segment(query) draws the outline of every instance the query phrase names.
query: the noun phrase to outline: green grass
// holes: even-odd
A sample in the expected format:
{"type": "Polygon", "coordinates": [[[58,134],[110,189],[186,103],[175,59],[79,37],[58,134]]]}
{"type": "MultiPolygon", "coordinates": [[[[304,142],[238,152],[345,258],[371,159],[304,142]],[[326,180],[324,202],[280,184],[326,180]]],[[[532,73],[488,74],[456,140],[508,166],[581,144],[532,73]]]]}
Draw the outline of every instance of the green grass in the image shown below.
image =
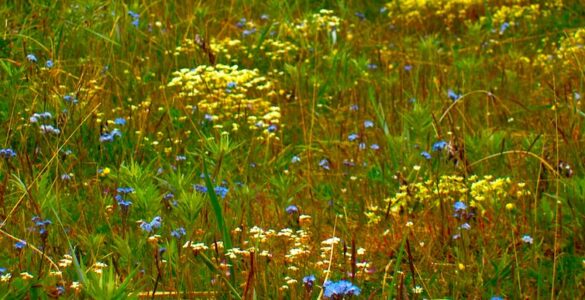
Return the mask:
{"type": "Polygon", "coordinates": [[[0,47],[0,243],[0,295],[7,299],[33,298],[98,299],[151,298],[288,299],[344,298],[330,294],[332,281],[347,280],[361,291],[345,298],[376,299],[480,298],[577,299],[585,297],[585,237],[583,231],[585,212],[584,110],[585,10],[578,1],[485,1],[481,0],[361,2],[357,1],[138,1],[91,1],[8,1],[0,6],[0,47]],[[309,274],[316,278],[312,284],[302,282],[309,274]]]}

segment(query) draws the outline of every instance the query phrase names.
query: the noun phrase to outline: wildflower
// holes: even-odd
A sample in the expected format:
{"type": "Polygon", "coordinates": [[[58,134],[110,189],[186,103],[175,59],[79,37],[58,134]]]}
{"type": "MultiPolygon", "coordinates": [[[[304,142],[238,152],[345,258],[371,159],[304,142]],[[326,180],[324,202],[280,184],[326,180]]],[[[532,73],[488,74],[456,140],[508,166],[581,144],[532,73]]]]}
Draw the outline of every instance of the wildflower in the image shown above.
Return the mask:
{"type": "Polygon", "coordinates": [[[61,175],[61,180],[63,181],[67,181],[71,180],[71,176],[69,174],[65,173],[61,175]]]}
{"type": "Polygon", "coordinates": [[[110,174],[111,171],[110,168],[106,167],[107,168],[99,169],[98,170],[98,174],[100,177],[104,177],[110,174]]]}
{"type": "Polygon", "coordinates": [[[418,285],[416,286],[412,289],[413,293],[417,294],[421,294],[423,292],[423,288],[418,285]]]}
{"type": "Polygon", "coordinates": [[[370,120],[366,120],[365,122],[364,120],[364,127],[366,128],[370,128],[374,127],[374,122],[370,120]]]}
{"type": "Polygon", "coordinates": [[[182,155],[177,155],[175,158],[176,161],[184,161],[186,160],[186,156],[182,155]]]}
{"type": "Polygon", "coordinates": [[[131,187],[120,187],[116,189],[119,194],[129,194],[134,192],[134,189],[131,187]]]}
{"type": "Polygon", "coordinates": [[[9,148],[2,148],[4,149],[0,149],[0,158],[2,158],[7,159],[12,158],[16,156],[16,154],[13,149],[9,148]]]}
{"type": "Polygon", "coordinates": [[[140,15],[132,11],[128,11],[128,15],[132,17],[133,19],[134,20],[130,23],[134,26],[137,27],[139,26],[139,19],[140,15]]]}
{"type": "Polygon", "coordinates": [[[425,159],[430,160],[432,158],[430,154],[426,151],[422,151],[421,153],[421,157],[422,155],[425,159]]]}
{"type": "Polygon", "coordinates": [[[269,16],[266,14],[262,14],[260,17],[261,20],[265,21],[269,20],[269,16]]]}
{"type": "Polygon", "coordinates": [[[271,124],[273,125],[270,125],[267,129],[268,132],[276,132],[278,128],[275,124],[271,124]]]}
{"type": "Polygon", "coordinates": [[[47,231],[46,227],[53,223],[48,219],[46,219],[44,220],[37,216],[36,216],[32,218],[32,221],[36,224],[34,225],[38,228],[38,232],[42,235],[46,234],[47,232],[47,231]]]}
{"type": "Polygon", "coordinates": [[[499,296],[493,296],[489,299],[492,300],[503,300],[505,299],[499,296]]]}
{"type": "Polygon", "coordinates": [[[299,210],[297,206],[295,205],[290,205],[285,209],[286,213],[290,214],[294,214],[299,212],[299,210]]]}
{"type": "Polygon", "coordinates": [[[370,144],[370,149],[375,150],[379,150],[380,148],[381,147],[377,144],[372,144],[371,146],[370,144]]]}
{"type": "Polygon", "coordinates": [[[57,295],[59,295],[59,296],[64,294],[65,293],[65,289],[64,286],[58,286],[56,287],[57,295]]]}
{"type": "Polygon", "coordinates": [[[358,149],[360,150],[364,150],[366,149],[366,145],[365,143],[361,143],[358,145],[358,149]]]}
{"type": "Polygon", "coordinates": [[[461,229],[470,230],[471,228],[471,226],[467,223],[465,223],[460,226],[461,229]]]}
{"type": "Polygon", "coordinates": [[[141,221],[140,226],[141,229],[146,232],[151,232],[155,229],[160,228],[162,224],[162,218],[159,216],[155,216],[151,222],[149,222],[141,221]]]}
{"type": "Polygon", "coordinates": [[[307,275],[309,276],[305,276],[302,281],[307,289],[312,289],[313,286],[315,281],[316,281],[316,277],[313,275],[307,275]]]}
{"type": "Polygon", "coordinates": [[[462,211],[462,210],[466,210],[467,208],[466,204],[460,201],[456,201],[458,202],[455,202],[453,206],[456,213],[457,212],[462,211]]]}
{"type": "Polygon", "coordinates": [[[120,117],[118,119],[117,117],[114,121],[114,124],[123,126],[126,125],[126,120],[124,118],[120,117]]]}
{"type": "Polygon", "coordinates": [[[581,96],[579,92],[574,92],[574,95],[573,96],[575,101],[577,101],[581,99],[581,96]]]}
{"type": "Polygon", "coordinates": [[[198,184],[194,184],[196,185],[193,185],[194,190],[201,193],[207,193],[207,188],[205,186],[198,184]]]}
{"type": "Polygon", "coordinates": [[[15,248],[19,250],[20,250],[26,247],[27,244],[26,241],[22,240],[18,241],[14,244],[14,246],[15,248]]]}
{"type": "Polygon", "coordinates": [[[350,282],[345,280],[341,280],[336,282],[330,281],[325,282],[324,285],[325,290],[323,295],[328,298],[342,298],[346,296],[351,296],[355,295],[356,296],[360,294],[361,290],[350,282]]]}
{"type": "Polygon", "coordinates": [[[8,274],[4,274],[0,276],[0,281],[3,282],[8,282],[12,277],[11,273],[6,273],[8,274]]]}
{"type": "Polygon", "coordinates": [[[177,239],[179,239],[183,236],[186,235],[186,231],[185,228],[181,227],[180,227],[172,231],[171,232],[171,236],[177,239]]]}
{"type": "Polygon", "coordinates": [[[121,131],[117,129],[115,129],[110,132],[102,133],[99,139],[100,142],[112,142],[116,136],[119,137],[123,136],[122,135],[121,131]]]}
{"type": "Polygon", "coordinates": [[[33,54],[28,54],[26,57],[26,58],[29,62],[36,63],[37,61],[37,57],[33,54]]]}
{"type": "Polygon", "coordinates": [[[164,247],[159,247],[158,252],[159,256],[165,253],[167,249],[164,247]]]}
{"type": "Polygon", "coordinates": [[[405,65],[404,68],[404,70],[408,72],[412,70],[412,65],[405,65]]]}
{"type": "Polygon", "coordinates": [[[328,159],[324,158],[326,159],[322,159],[319,163],[319,166],[322,168],[326,170],[330,170],[330,167],[328,159]]]}
{"type": "Polygon", "coordinates": [[[525,235],[521,238],[524,243],[529,244],[533,244],[533,238],[529,235],[525,235]]]}
{"type": "Polygon", "coordinates": [[[356,104],[354,104],[350,106],[350,111],[357,111],[359,110],[359,106],[356,104]]]}
{"type": "Polygon", "coordinates": [[[366,19],[365,14],[362,12],[355,12],[355,14],[354,15],[360,19],[362,21],[366,19]]]}
{"type": "Polygon", "coordinates": [[[46,68],[50,69],[51,68],[54,66],[54,62],[53,61],[49,59],[50,60],[47,60],[45,64],[46,68]]]}
{"type": "Polygon", "coordinates": [[[253,29],[249,29],[243,30],[242,35],[245,37],[253,34],[257,31],[256,30],[254,27],[253,29]]]}
{"type": "Polygon", "coordinates": [[[299,163],[301,161],[300,157],[295,155],[295,156],[292,157],[291,162],[291,163],[296,164],[294,163],[299,163]]]}
{"type": "Polygon", "coordinates": [[[225,198],[229,190],[228,188],[222,186],[218,186],[214,188],[214,192],[223,199],[224,198],[225,198]]]}
{"type": "Polygon", "coordinates": [[[75,104],[79,103],[78,102],[78,100],[74,97],[70,95],[65,95],[64,97],[63,95],[63,100],[68,103],[75,104]]]}
{"type": "Polygon", "coordinates": [[[451,89],[448,90],[448,95],[449,99],[451,99],[453,101],[457,101],[461,96],[461,95],[456,93],[451,89]]]}
{"type": "Polygon", "coordinates": [[[236,24],[237,27],[239,28],[243,28],[246,24],[247,21],[246,18],[241,18],[236,24]]]}
{"type": "Polygon", "coordinates": [[[442,140],[434,143],[432,147],[432,151],[440,151],[447,147],[448,143],[442,140]]]}
{"type": "Polygon", "coordinates": [[[501,24],[499,32],[500,36],[501,35],[509,28],[510,24],[507,22],[503,22],[505,23],[501,24]]]}
{"type": "MultiPolygon", "coordinates": [[[[377,64],[372,63],[368,63],[367,66],[368,69],[371,70],[376,70],[378,68],[377,64]]],[[[357,108],[356,109],[357,111],[357,108]]]]}
{"type": "Polygon", "coordinates": [[[0,275],[2,275],[6,273],[7,269],[3,267],[0,267],[0,275]]]}
{"type": "Polygon", "coordinates": [[[41,133],[45,134],[49,133],[57,135],[60,134],[60,129],[56,128],[51,125],[44,125],[44,124],[39,126],[41,133]]]}
{"type": "Polygon", "coordinates": [[[353,133],[349,135],[348,138],[349,141],[352,142],[358,139],[359,137],[359,135],[355,133],[353,133]]]}

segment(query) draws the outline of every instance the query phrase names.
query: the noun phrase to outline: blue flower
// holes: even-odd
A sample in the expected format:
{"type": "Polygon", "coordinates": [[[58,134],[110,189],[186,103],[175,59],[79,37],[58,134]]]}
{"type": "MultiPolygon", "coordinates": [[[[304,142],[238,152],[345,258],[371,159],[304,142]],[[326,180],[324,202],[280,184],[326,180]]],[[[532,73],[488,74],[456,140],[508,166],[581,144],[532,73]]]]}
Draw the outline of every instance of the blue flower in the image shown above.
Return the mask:
{"type": "Polygon", "coordinates": [[[194,190],[201,193],[207,193],[207,188],[205,186],[198,184],[194,184],[196,185],[193,185],[194,190]]]}
{"type": "Polygon", "coordinates": [[[449,99],[451,99],[452,101],[456,101],[462,96],[459,94],[455,93],[452,89],[448,89],[448,95],[449,99]]]}
{"type": "Polygon", "coordinates": [[[64,294],[66,290],[65,290],[64,286],[60,286],[60,285],[56,287],[57,292],[57,296],[58,294],[59,296],[64,294]]]}
{"type": "Polygon", "coordinates": [[[295,156],[292,157],[291,162],[291,163],[295,164],[293,163],[299,163],[301,161],[300,157],[295,155],[295,156]]]}
{"type": "Polygon", "coordinates": [[[359,18],[359,19],[363,21],[364,20],[366,19],[365,14],[361,12],[355,12],[355,14],[354,15],[359,18]]]}
{"type": "Polygon", "coordinates": [[[277,125],[273,124],[271,125],[267,128],[268,133],[269,132],[276,132],[278,128],[277,125]]]}
{"type": "Polygon", "coordinates": [[[3,267],[0,267],[0,274],[5,274],[6,273],[7,269],[3,267]]]}
{"type": "Polygon", "coordinates": [[[424,157],[425,159],[430,160],[432,158],[430,154],[426,151],[422,151],[420,155],[424,157]]]}
{"type": "Polygon", "coordinates": [[[355,133],[353,133],[349,135],[348,138],[349,141],[352,142],[358,139],[359,137],[359,135],[355,133]]]}
{"type": "Polygon", "coordinates": [[[366,120],[365,122],[364,120],[364,127],[366,128],[370,128],[374,127],[374,122],[370,120],[366,120]]]}
{"type": "Polygon", "coordinates": [[[246,18],[241,18],[236,24],[237,27],[239,28],[243,28],[246,24],[247,21],[246,18]]]}
{"type": "Polygon", "coordinates": [[[467,223],[465,223],[460,226],[461,229],[470,230],[471,228],[471,226],[467,223]]]}
{"type": "Polygon", "coordinates": [[[114,120],[114,124],[124,126],[122,125],[126,125],[127,122],[126,122],[125,118],[121,117],[119,117],[114,120]]]}
{"type": "Polygon", "coordinates": [[[510,24],[508,22],[504,22],[500,27],[499,34],[501,35],[509,28],[510,24]]]}
{"type": "Polygon", "coordinates": [[[141,225],[140,223],[140,228],[144,231],[149,233],[152,232],[152,227],[150,223],[142,221],[141,225]]]}
{"type": "Polygon", "coordinates": [[[236,87],[237,85],[237,83],[232,81],[231,81],[227,83],[227,87],[228,89],[232,89],[236,87]]]}
{"type": "Polygon", "coordinates": [[[19,250],[25,248],[27,244],[26,241],[22,240],[18,241],[14,244],[14,246],[15,248],[19,250]]]}
{"type": "Polygon", "coordinates": [[[297,206],[295,205],[290,205],[285,209],[286,213],[290,214],[294,214],[299,212],[299,210],[297,206]]]}
{"type": "Polygon", "coordinates": [[[379,150],[380,148],[381,147],[377,144],[371,144],[370,147],[370,149],[375,150],[379,150]]]}
{"type": "Polygon", "coordinates": [[[325,282],[324,285],[325,290],[323,295],[328,298],[342,298],[346,296],[356,296],[360,294],[361,290],[350,282],[345,280],[341,280],[336,282],[330,281],[325,282]]]}
{"type": "Polygon", "coordinates": [[[129,194],[134,192],[134,189],[131,187],[120,187],[116,189],[119,194],[129,194]]]}
{"type": "Polygon", "coordinates": [[[41,133],[46,134],[50,133],[52,134],[59,135],[60,133],[60,129],[56,128],[51,125],[46,125],[44,124],[39,126],[41,133]]]}
{"type": "Polygon", "coordinates": [[[130,16],[133,18],[132,25],[136,27],[140,26],[139,25],[139,19],[140,15],[132,11],[129,11],[128,14],[130,16]]]}
{"type": "Polygon", "coordinates": [[[54,62],[53,61],[49,59],[49,60],[46,61],[45,66],[50,69],[51,68],[54,66],[54,62]]]}
{"type": "Polygon", "coordinates": [[[313,275],[307,275],[309,276],[305,276],[302,280],[304,285],[309,289],[311,289],[313,287],[315,280],[316,282],[316,277],[313,275]]]}
{"type": "Polygon", "coordinates": [[[175,239],[179,239],[183,236],[186,235],[186,231],[185,228],[181,227],[179,227],[171,232],[171,236],[177,238],[175,239]]]}
{"type": "Polygon", "coordinates": [[[254,27],[253,29],[249,29],[243,30],[242,35],[245,37],[253,34],[257,31],[256,30],[254,27]]]}
{"type": "Polygon", "coordinates": [[[65,95],[63,98],[64,101],[68,103],[77,104],[78,102],[78,100],[77,99],[70,95],[65,95]]]}
{"type": "Polygon", "coordinates": [[[225,198],[229,190],[227,187],[219,186],[218,186],[214,188],[214,192],[222,198],[222,199],[225,198]]]}
{"type": "Polygon", "coordinates": [[[324,158],[326,159],[322,159],[319,163],[319,166],[322,168],[326,170],[330,170],[330,167],[328,159],[324,158]]]}
{"type": "Polygon", "coordinates": [[[493,296],[489,299],[492,300],[504,300],[502,297],[498,296],[493,296]]]}
{"type": "Polygon", "coordinates": [[[29,62],[36,63],[37,61],[37,59],[35,55],[33,54],[28,54],[26,57],[26,58],[29,62]]]}
{"type": "Polygon", "coordinates": [[[462,210],[466,210],[467,208],[466,204],[461,201],[456,201],[458,202],[455,202],[453,206],[456,213],[457,212],[462,211],[462,210]]]}
{"type": "Polygon", "coordinates": [[[122,207],[124,209],[126,209],[133,204],[132,203],[130,200],[124,200],[123,198],[121,199],[117,199],[118,201],[118,205],[122,207]]]}
{"type": "Polygon", "coordinates": [[[356,104],[354,104],[350,106],[350,111],[357,111],[359,110],[359,106],[356,104]]]}
{"type": "Polygon", "coordinates": [[[374,70],[378,69],[378,65],[373,63],[369,63],[368,62],[367,67],[370,70],[374,70]]]}
{"type": "Polygon", "coordinates": [[[529,244],[533,244],[533,238],[529,235],[525,235],[521,238],[524,243],[529,244]]]}
{"type": "Polygon", "coordinates": [[[151,222],[147,222],[143,221],[141,222],[140,227],[143,231],[151,233],[154,229],[160,228],[162,224],[162,218],[159,216],[155,216],[151,222]]]}
{"type": "Polygon", "coordinates": [[[121,137],[122,135],[121,131],[117,129],[115,129],[110,132],[106,132],[102,134],[101,135],[99,139],[100,142],[110,142],[114,141],[115,137],[121,137]]]}
{"type": "Polygon", "coordinates": [[[4,149],[0,149],[0,158],[2,158],[7,159],[12,158],[16,156],[16,154],[14,150],[10,148],[2,148],[4,149]]]}
{"type": "Polygon", "coordinates": [[[432,147],[432,151],[440,151],[447,147],[448,143],[445,141],[441,140],[434,143],[432,147]]]}
{"type": "Polygon", "coordinates": [[[404,68],[404,70],[408,72],[412,70],[412,65],[405,65],[404,68]]]}

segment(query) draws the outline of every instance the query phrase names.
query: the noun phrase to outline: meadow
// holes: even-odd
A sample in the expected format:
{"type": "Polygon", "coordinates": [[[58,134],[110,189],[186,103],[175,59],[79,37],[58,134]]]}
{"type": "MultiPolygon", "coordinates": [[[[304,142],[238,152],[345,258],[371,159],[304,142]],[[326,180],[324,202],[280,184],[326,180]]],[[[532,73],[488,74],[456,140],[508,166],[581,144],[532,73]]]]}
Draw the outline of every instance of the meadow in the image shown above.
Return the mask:
{"type": "Polygon", "coordinates": [[[93,0],[78,1],[7,0],[0,4],[0,240],[0,296],[5,299],[585,299],[585,103],[585,4],[569,0],[493,0],[312,1],[308,0],[132,1],[93,0]]]}

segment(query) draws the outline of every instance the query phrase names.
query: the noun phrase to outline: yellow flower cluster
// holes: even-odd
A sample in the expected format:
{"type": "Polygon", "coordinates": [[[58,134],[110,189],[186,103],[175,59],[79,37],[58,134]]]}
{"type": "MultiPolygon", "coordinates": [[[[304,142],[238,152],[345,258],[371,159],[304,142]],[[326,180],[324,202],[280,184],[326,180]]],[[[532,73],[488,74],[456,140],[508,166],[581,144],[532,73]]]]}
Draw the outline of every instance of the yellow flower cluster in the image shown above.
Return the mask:
{"type": "MultiPolygon", "coordinates": [[[[527,188],[525,183],[512,184],[511,178],[495,178],[490,175],[480,178],[474,175],[466,179],[460,176],[452,175],[448,176],[444,175],[438,181],[430,180],[408,184],[400,187],[398,192],[392,197],[385,200],[390,206],[390,212],[397,213],[404,210],[410,211],[430,205],[438,205],[441,200],[447,203],[453,203],[462,199],[469,199],[470,206],[475,207],[481,211],[485,210],[481,202],[490,201],[501,201],[515,199],[532,194],[527,188]]],[[[376,215],[386,212],[383,210],[369,209],[366,214],[371,223],[376,223],[376,215]]]]}
{"type": "Polygon", "coordinates": [[[514,26],[521,21],[531,23],[537,21],[539,18],[549,16],[551,11],[542,9],[539,4],[532,4],[526,5],[516,4],[514,5],[504,6],[498,7],[493,15],[493,21],[494,25],[498,27],[506,22],[508,22],[510,26],[514,26]]]}
{"type": "Polygon", "coordinates": [[[585,28],[581,28],[566,37],[561,39],[559,47],[555,49],[552,53],[542,53],[537,56],[534,62],[534,66],[543,70],[546,75],[556,70],[558,74],[562,74],[566,79],[578,75],[582,72],[581,63],[585,58],[585,28]]]}
{"type": "Polygon", "coordinates": [[[214,124],[215,128],[222,129],[228,126],[232,132],[238,131],[241,125],[246,125],[251,130],[260,130],[269,137],[274,136],[272,128],[280,123],[281,114],[279,106],[272,103],[271,99],[278,94],[273,91],[275,83],[260,75],[258,70],[240,69],[236,66],[219,65],[213,66],[200,66],[194,69],[182,69],[173,73],[174,77],[167,86],[180,88],[176,97],[187,101],[194,100],[194,105],[185,105],[186,110],[194,112],[198,111],[214,124]]]}
{"type": "Polygon", "coordinates": [[[386,4],[388,15],[393,23],[407,26],[427,24],[429,17],[433,18],[437,18],[443,22],[448,28],[457,21],[468,20],[479,15],[483,15],[484,11],[484,0],[406,0],[402,1],[393,1],[386,4]]]}

